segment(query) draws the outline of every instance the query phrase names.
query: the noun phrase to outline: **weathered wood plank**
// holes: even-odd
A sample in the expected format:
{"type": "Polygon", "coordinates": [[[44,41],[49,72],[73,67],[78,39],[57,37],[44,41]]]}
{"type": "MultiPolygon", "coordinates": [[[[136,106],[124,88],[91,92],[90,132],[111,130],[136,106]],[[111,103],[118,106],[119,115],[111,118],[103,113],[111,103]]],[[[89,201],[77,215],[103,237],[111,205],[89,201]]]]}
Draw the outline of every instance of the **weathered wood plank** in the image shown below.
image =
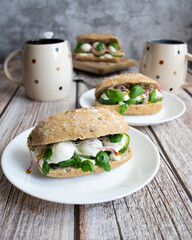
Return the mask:
{"type": "MultiPolygon", "coordinates": [[[[179,118],[169,122],[163,124],[152,126],[153,134],[158,140],[157,146],[161,145],[164,151],[167,155],[169,164],[172,169],[174,165],[175,172],[176,171],[182,180],[185,186],[192,195],[192,160],[191,162],[192,156],[191,146],[192,140],[192,116],[191,112],[192,106],[192,99],[186,92],[182,90],[178,96],[185,102],[186,106],[186,112],[179,118]]],[[[147,134],[151,136],[150,132],[147,130],[147,134]]]]}
{"type": "MultiPolygon", "coordinates": [[[[52,239],[73,239],[74,233],[74,219],[73,206],[50,203],[31,197],[12,186],[4,176],[0,167],[0,210],[2,214],[0,219],[1,225],[1,236],[6,236],[10,239],[45,239],[48,235],[52,239]]],[[[76,90],[76,83],[72,83],[72,86],[70,95],[64,99],[56,102],[37,102],[26,98],[24,89],[20,88],[6,109],[1,119],[1,130],[0,135],[1,139],[0,146],[0,157],[4,149],[9,142],[17,135],[23,131],[33,126],[41,120],[49,116],[50,115],[75,108],[76,90]]]]}
{"type": "Polygon", "coordinates": [[[1,239],[27,239],[31,240],[36,239],[56,239],[73,239],[74,233],[74,209],[73,205],[68,205],[52,203],[34,198],[22,192],[15,188],[13,188],[11,192],[6,206],[6,210],[3,215],[1,222],[1,239]]]}
{"type": "MultiPolygon", "coordinates": [[[[177,159],[178,170],[180,169],[179,175],[181,179],[185,178],[184,183],[189,189],[191,185],[191,175],[191,163],[187,162],[188,157],[191,157],[190,146],[185,142],[187,150],[187,156],[182,156],[183,144],[179,143],[178,139],[188,139],[191,143],[191,139],[187,138],[188,134],[188,126],[191,121],[190,109],[192,102],[190,96],[182,90],[179,96],[183,99],[187,106],[187,112],[180,118],[168,123],[155,126],[150,129],[146,127],[138,129],[151,137],[158,147],[162,157],[162,162],[160,170],[154,180],[143,189],[128,197],[113,202],[113,204],[109,203],[89,205],[80,207],[80,239],[167,239],[191,239],[192,231],[191,209],[192,205],[188,195],[185,191],[184,186],[178,179],[169,163],[169,157],[174,163],[177,159]],[[165,148],[166,156],[162,151],[160,143],[162,143],[162,148],[165,148]],[[159,127],[161,130],[161,135],[157,134],[159,127]],[[162,141],[163,136],[167,141],[162,141]],[[180,157],[176,156],[180,153],[180,157]],[[173,144],[177,141],[176,145],[173,144]]],[[[95,81],[100,81],[100,78],[96,77],[95,81]]],[[[79,94],[82,93],[80,88],[79,94]]]]}
{"type": "MultiPolygon", "coordinates": [[[[0,112],[1,114],[3,110],[6,106],[10,100],[11,98],[16,92],[18,88],[18,86],[10,82],[5,75],[3,69],[3,68],[1,65],[0,72],[0,112]]],[[[21,72],[21,66],[19,60],[15,65],[15,61],[12,61],[10,64],[10,72],[14,77],[19,78],[18,76],[20,76],[21,72]]]]}
{"type": "MultiPolygon", "coordinates": [[[[189,69],[187,74],[186,81],[188,83],[192,83],[192,70],[190,69],[189,69]]],[[[192,86],[191,86],[187,88],[186,88],[192,95],[192,86]]]]}
{"type": "Polygon", "coordinates": [[[85,235],[89,239],[93,240],[94,239],[191,239],[192,233],[192,227],[191,213],[192,205],[190,201],[179,183],[175,178],[171,170],[167,168],[166,164],[163,159],[160,170],[153,181],[141,190],[127,197],[109,203],[89,205],[81,207],[80,219],[82,223],[81,228],[81,239],[85,239],[85,235]]]}

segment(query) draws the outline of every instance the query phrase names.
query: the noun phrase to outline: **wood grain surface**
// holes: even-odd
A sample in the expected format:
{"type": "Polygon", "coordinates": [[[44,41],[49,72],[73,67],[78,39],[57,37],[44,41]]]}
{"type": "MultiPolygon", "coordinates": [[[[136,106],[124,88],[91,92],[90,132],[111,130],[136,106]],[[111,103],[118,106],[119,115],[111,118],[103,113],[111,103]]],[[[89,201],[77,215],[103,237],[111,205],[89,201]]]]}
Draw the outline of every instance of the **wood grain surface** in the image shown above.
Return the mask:
{"type": "MultiPolygon", "coordinates": [[[[15,239],[43,240],[47,239],[56,240],[61,239],[68,240],[95,240],[150,239],[183,239],[192,239],[192,156],[192,116],[191,112],[192,108],[192,97],[190,89],[183,89],[178,95],[185,103],[187,108],[185,113],[178,119],[162,124],[146,127],[137,127],[138,130],[145,134],[152,140],[159,150],[161,161],[160,169],[152,181],[146,186],[140,190],[126,197],[117,200],[104,203],[85,205],[69,205],[49,202],[32,197],[13,186],[4,175],[0,165],[0,239],[4,240],[15,239]]],[[[68,97],[62,100],[54,102],[37,102],[26,98],[24,87],[19,87],[9,82],[1,70],[0,81],[0,124],[1,128],[0,135],[1,139],[0,144],[0,157],[6,146],[12,139],[23,131],[33,126],[50,115],[75,108],[80,108],[78,99],[88,88],[83,82],[72,82],[71,92],[68,97]]],[[[75,71],[74,74],[83,78],[94,86],[104,77],[79,71],[75,71]]],[[[187,81],[192,82],[192,71],[188,70],[187,81]]],[[[137,66],[128,70],[130,72],[138,72],[137,66]]],[[[14,69],[17,63],[13,63],[10,68],[14,69]]]]}

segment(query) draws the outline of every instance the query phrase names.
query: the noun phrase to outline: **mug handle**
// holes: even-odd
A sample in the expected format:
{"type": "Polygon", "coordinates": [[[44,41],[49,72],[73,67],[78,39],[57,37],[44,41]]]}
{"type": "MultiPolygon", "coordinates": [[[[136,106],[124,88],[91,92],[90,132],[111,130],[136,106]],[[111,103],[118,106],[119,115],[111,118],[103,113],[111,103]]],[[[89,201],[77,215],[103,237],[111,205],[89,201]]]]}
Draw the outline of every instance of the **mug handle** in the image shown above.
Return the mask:
{"type": "MultiPolygon", "coordinates": [[[[180,87],[182,88],[186,88],[192,86],[192,83],[185,83],[180,87]]],[[[186,60],[192,61],[192,54],[186,53],[186,60]]]]}
{"type": "Polygon", "coordinates": [[[8,55],[5,60],[4,64],[3,68],[4,66],[4,72],[8,79],[9,80],[14,83],[20,86],[23,86],[23,83],[21,81],[17,81],[10,73],[8,69],[8,65],[10,61],[13,57],[20,56],[22,56],[22,50],[17,50],[13,52],[8,55]]]}

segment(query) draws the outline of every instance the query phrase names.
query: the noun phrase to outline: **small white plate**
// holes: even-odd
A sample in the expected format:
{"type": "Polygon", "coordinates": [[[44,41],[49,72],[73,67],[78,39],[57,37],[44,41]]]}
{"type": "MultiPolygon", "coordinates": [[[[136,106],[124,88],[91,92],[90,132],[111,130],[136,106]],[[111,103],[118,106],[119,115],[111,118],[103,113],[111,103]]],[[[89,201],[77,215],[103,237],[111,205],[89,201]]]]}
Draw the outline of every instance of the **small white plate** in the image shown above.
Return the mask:
{"type": "Polygon", "coordinates": [[[25,131],[12,140],[5,149],[2,158],[2,168],[5,175],[11,183],[21,190],[33,196],[41,199],[59,203],[72,204],[88,204],[104,202],[120,198],[136,192],[150,182],[157,172],[160,164],[160,159],[158,151],[153,142],[145,135],[134,128],[130,128],[129,134],[134,153],[132,158],[128,162],[121,166],[108,172],[93,174],[89,176],[85,176],[66,179],[59,179],[47,177],[40,173],[35,164],[33,164],[31,174],[27,174],[26,171],[30,164],[30,154],[27,145],[27,138],[32,129],[25,131]]]}
{"type": "MultiPolygon", "coordinates": [[[[134,126],[145,126],[158,124],[167,122],[175,119],[179,117],[185,112],[186,108],[185,104],[184,103],[181,99],[174,95],[170,93],[163,91],[163,108],[158,113],[150,115],[123,115],[129,125],[134,126]]],[[[81,107],[90,107],[94,106],[95,97],[94,96],[95,89],[91,89],[83,94],[80,98],[80,103],[81,107]]]]}

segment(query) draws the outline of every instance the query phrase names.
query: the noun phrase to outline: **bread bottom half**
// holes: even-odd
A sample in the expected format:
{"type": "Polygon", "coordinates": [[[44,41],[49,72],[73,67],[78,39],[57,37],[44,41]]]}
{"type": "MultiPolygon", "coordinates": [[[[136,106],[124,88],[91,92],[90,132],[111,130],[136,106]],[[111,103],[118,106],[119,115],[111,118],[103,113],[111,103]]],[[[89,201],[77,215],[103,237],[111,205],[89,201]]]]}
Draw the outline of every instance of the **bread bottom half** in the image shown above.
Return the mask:
{"type": "MultiPolygon", "coordinates": [[[[143,115],[154,114],[158,112],[162,109],[162,102],[163,101],[159,102],[147,104],[129,105],[127,107],[127,111],[122,115],[143,115]]],[[[95,102],[95,106],[101,106],[109,108],[110,110],[114,110],[119,113],[120,105],[116,104],[117,105],[106,105],[99,103],[96,99],[95,102]]]]}
{"type": "Polygon", "coordinates": [[[125,59],[123,56],[122,58],[120,57],[104,58],[101,58],[93,56],[80,56],[77,54],[73,54],[74,60],[82,61],[97,62],[121,62],[125,60],[125,59]]]}
{"type": "MultiPolygon", "coordinates": [[[[104,172],[104,169],[100,168],[99,167],[95,165],[94,172],[84,172],[80,169],[76,169],[73,167],[62,168],[52,169],[50,167],[50,170],[47,176],[49,177],[58,178],[66,178],[82,176],[88,175],[101,172],[104,172]]],[[[121,160],[115,161],[110,161],[110,163],[111,169],[116,168],[128,161],[132,156],[133,155],[133,151],[131,146],[129,145],[128,149],[121,156],[121,160]]],[[[42,170],[39,165],[37,165],[41,173],[43,174],[42,170]]]]}

